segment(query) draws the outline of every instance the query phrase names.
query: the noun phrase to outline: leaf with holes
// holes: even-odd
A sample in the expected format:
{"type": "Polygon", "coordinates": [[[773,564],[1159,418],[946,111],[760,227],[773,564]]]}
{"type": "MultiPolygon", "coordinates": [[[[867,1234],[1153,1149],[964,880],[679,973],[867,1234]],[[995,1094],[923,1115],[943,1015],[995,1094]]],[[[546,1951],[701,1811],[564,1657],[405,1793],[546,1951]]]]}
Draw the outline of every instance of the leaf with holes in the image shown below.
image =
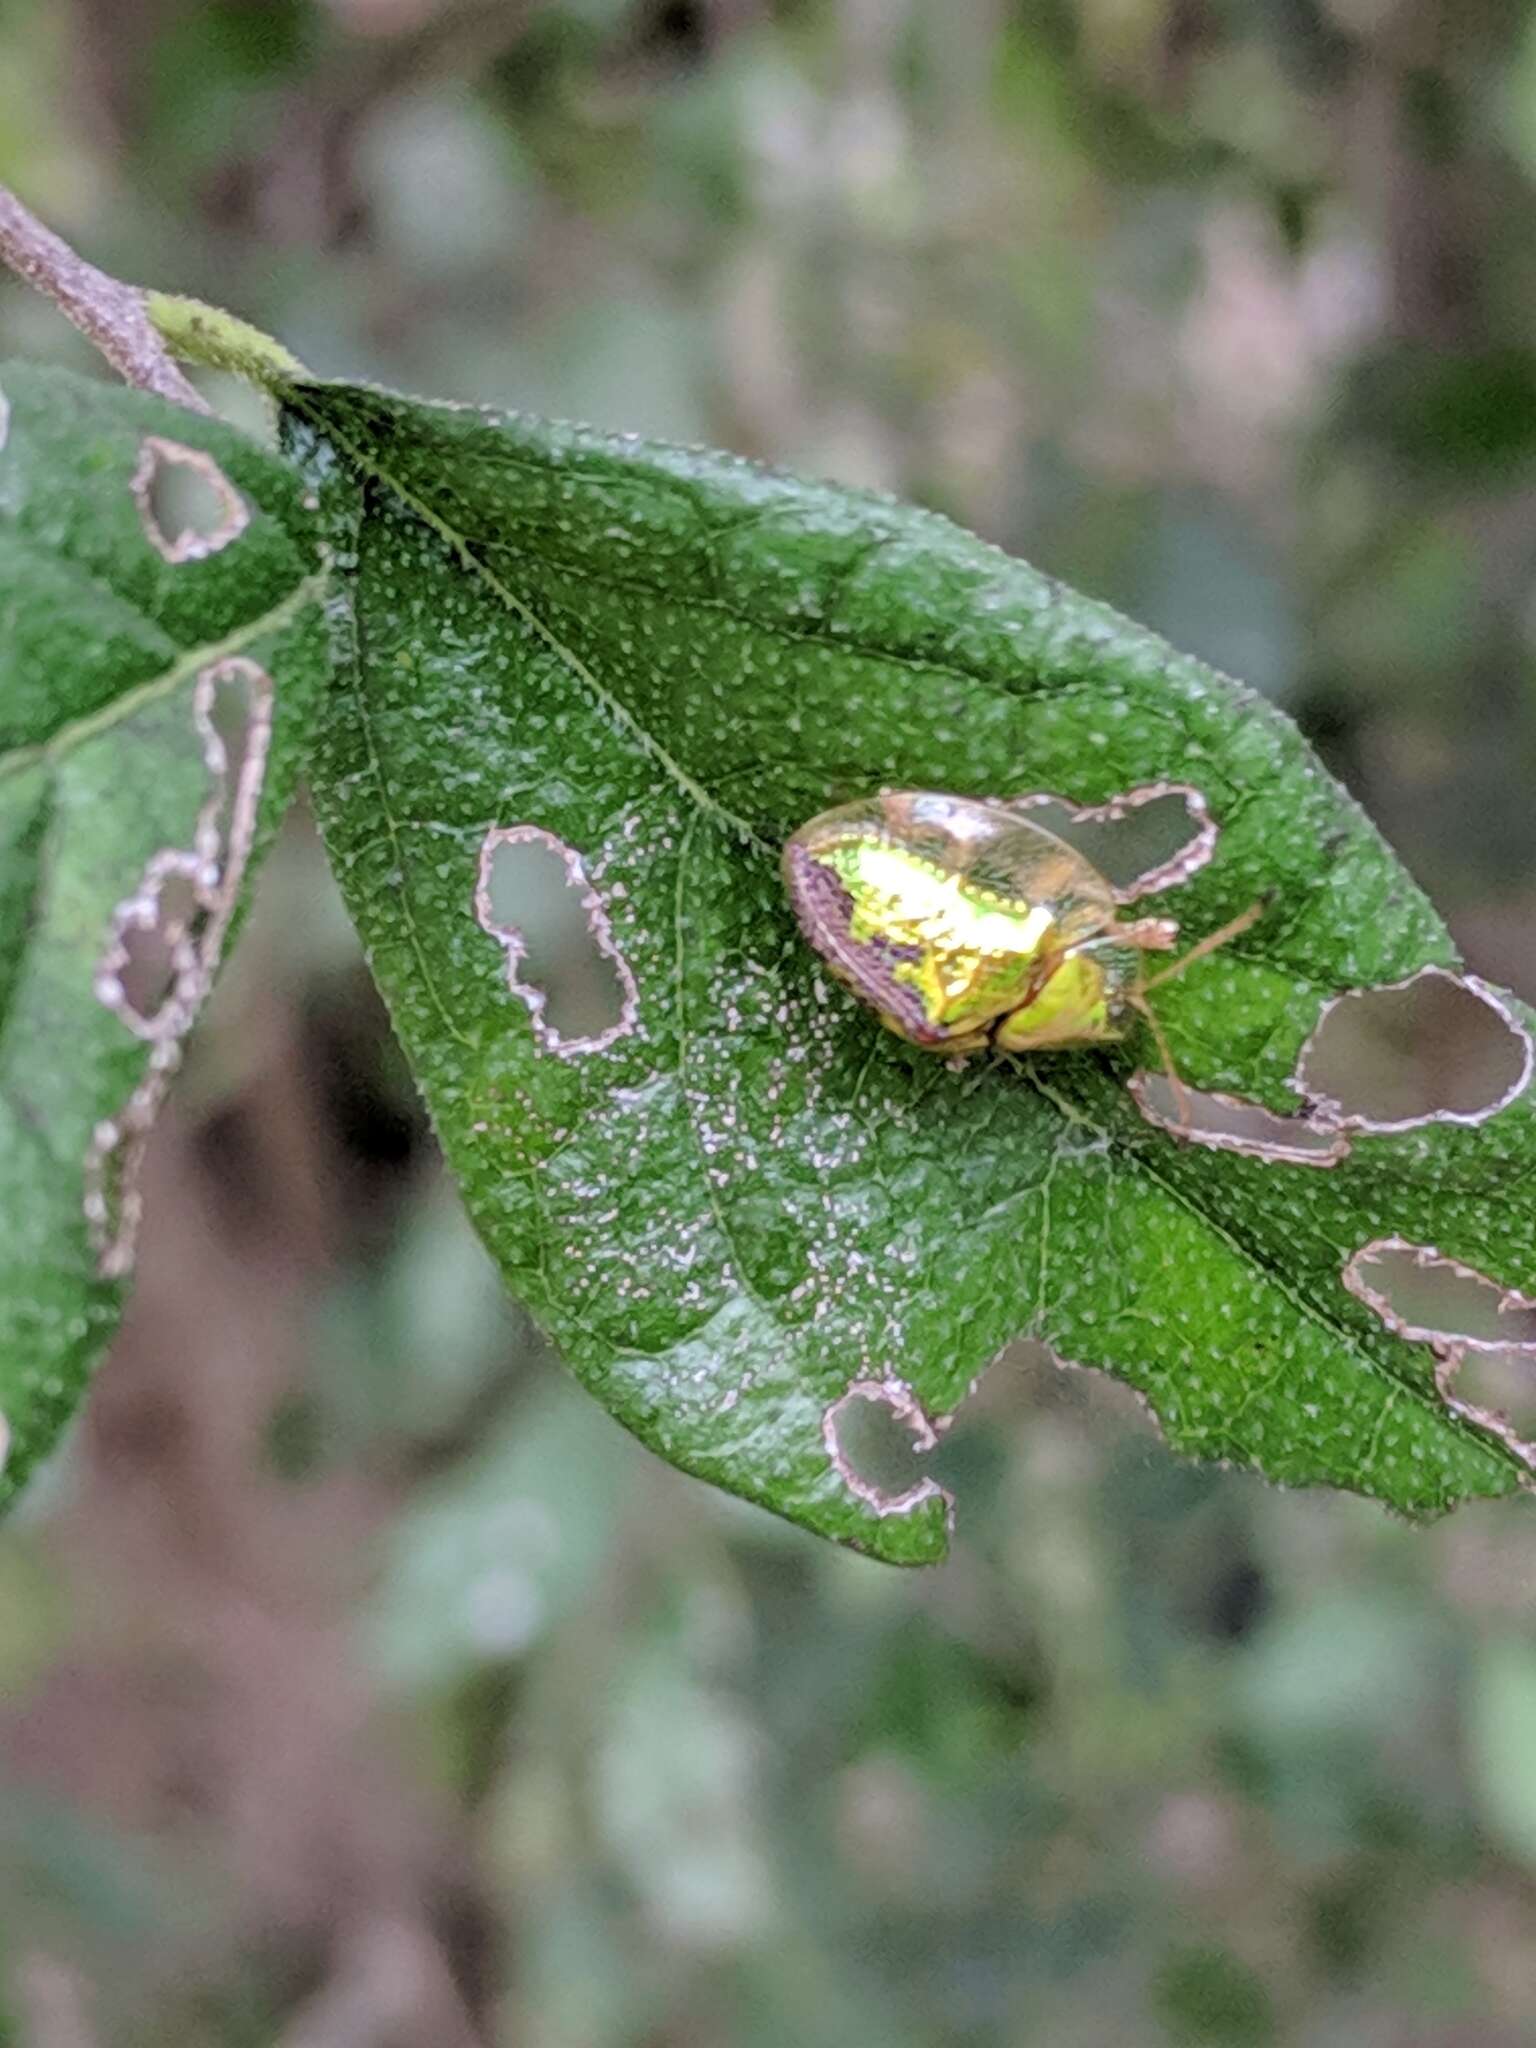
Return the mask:
{"type": "Polygon", "coordinates": [[[323,591],[313,516],[292,468],[223,426],[157,400],[15,364],[0,369],[0,1449],[0,1502],[10,1497],[58,1434],[116,1320],[132,1257],[141,1148],[223,951],[262,846],[292,791],[324,669],[323,591]]]}
{"type": "Polygon", "coordinates": [[[285,442],[314,482],[344,575],[346,646],[320,741],[315,787],[333,860],[476,1222],[507,1276],[603,1403],[669,1460],[829,1535],[906,1562],[943,1552],[948,1504],[932,1480],[889,1492],[854,1467],[837,1432],[853,1402],[883,1403],[924,1449],[1001,1346],[1026,1333],[1141,1390],[1181,1452],[1364,1491],[1415,1514],[1516,1486],[1526,1468],[1516,1445],[1444,1397],[1439,1349],[1403,1337],[1344,1277],[1353,1254],[1385,1237],[1486,1267],[1507,1288],[1536,1279],[1529,1032],[1513,1004],[1460,976],[1447,931],[1356,807],[1267,703],[934,516],[712,455],[306,381],[286,391],[285,442]],[[1044,807],[1063,831],[1146,830],[1157,799],[1181,812],[1183,847],[1152,846],[1117,890],[1199,938],[1264,898],[1259,923],[1156,994],[1157,1013],[1194,1095],[1189,1130],[1140,1024],[1124,1045],[950,1065],[893,1037],[826,975],[798,932],[779,878],[780,845],[812,813],[886,788],[938,789],[1044,807]],[[1467,1101],[1416,1109],[1396,1083],[1362,1104],[1333,1095],[1354,992],[1395,984],[1394,1006],[1442,986],[1492,1031],[1491,1073],[1467,1101]],[[536,920],[495,895],[501,862],[533,860],[585,917],[605,1003],[560,1021],[536,920]]]}

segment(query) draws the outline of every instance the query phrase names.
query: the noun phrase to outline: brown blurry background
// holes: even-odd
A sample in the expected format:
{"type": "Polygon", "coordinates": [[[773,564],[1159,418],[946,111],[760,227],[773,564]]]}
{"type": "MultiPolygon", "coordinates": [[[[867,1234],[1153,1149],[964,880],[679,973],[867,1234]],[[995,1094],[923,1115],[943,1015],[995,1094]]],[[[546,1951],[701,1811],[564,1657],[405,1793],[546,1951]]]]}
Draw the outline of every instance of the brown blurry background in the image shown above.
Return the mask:
{"type": "MultiPolygon", "coordinates": [[[[0,1538],[0,2041],[44,2047],[996,2048],[1065,2044],[1454,2048],[1530,2042],[1536,1962],[1536,1534],[1522,1505],[1470,1509],[1425,1534],[1352,1500],[1286,1494],[1173,1462],[1114,1388],[1027,1357],[994,1373],[943,1455],[961,1504],[954,1563],[908,1576],[846,1556],[666,1471],[570,1384],[486,1269],[436,1158],[307,823],[295,817],[156,1147],[138,1295],[82,1426],[0,1538]]],[[[723,445],[930,502],[1264,688],[1290,710],[1447,910],[1475,967],[1535,998],[1536,9],[1516,0],[217,0],[0,0],[0,175],[105,268],[235,307],[324,370],[723,445]]],[[[95,368],[47,306],[0,282],[3,349],[95,368]]],[[[219,383],[216,400],[260,431],[251,399],[219,383]]]]}

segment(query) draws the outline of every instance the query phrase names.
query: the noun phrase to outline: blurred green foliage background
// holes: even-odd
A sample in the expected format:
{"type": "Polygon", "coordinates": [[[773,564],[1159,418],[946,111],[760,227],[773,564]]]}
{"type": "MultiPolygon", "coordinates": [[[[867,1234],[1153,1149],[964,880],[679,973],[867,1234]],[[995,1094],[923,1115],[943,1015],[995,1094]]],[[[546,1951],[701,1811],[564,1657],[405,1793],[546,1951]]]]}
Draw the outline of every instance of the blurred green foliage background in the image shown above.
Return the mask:
{"type": "MultiPolygon", "coordinates": [[[[1521,1506],[1474,1508],[1425,1533],[1354,1503],[1177,1465],[1116,1389],[1027,1353],[993,1370],[941,1457],[961,1506],[953,1564],[908,1576],[840,1554],[661,1468],[569,1383],[497,1287],[453,1202],[306,822],[295,818],[157,1147],[138,1295],[83,1427],[0,1542],[0,2039],[47,2048],[280,2047],[1021,2048],[1026,2044],[1489,2048],[1531,2041],[1536,1938],[1536,1538],[1521,1506]]],[[[1535,999],[1536,8],[1499,0],[0,0],[0,176],[108,270],[231,305],[320,369],[712,443],[921,499],[1115,603],[1283,701],[1444,906],[1474,967],[1535,999]]],[[[3,349],[95,367],[45,304],[0,284],[3,349]]],[[[214,395],[259,430],[253,401],[221,383],[214,395]]]]}

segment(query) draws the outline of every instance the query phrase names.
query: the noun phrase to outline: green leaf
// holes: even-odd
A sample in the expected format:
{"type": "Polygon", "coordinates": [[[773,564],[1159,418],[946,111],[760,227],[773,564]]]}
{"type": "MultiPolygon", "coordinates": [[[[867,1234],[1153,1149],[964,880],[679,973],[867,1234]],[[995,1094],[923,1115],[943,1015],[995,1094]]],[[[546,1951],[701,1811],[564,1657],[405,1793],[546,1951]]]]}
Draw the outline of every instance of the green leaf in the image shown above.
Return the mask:
{"type": "Polygon", "coordinates": [[[53,1443],[117,1320],[132,1253],[135,1161],[269,833],[290,797],[324,671],[323,592],[314,522],[292,469],[220,424],[143,396],[34,367],[0,367],[0,1439],[9,1446],[0,1483],[3,1504],[53,1443]],[[187,928],[174,967],[164,949],[176,918],[187,928]]]}
{"type": "Polygon", "coordinates": [[[306,382],[287,392],[286,442],[314,481],[344,573],[345,645],[314,776],[331,855],[476,1224],[506,1275],[610,1411],[672,1462],[830,1535],[904,1562],[942,1554],[947,1515],[936,1490],[894,1509],[850,1489],[823,1439],[828,1407],[858,1382],[901,1382],[934,1420],[949,1415],[999,1348],[1025,1331],[1143,1391],[1179,1451],[1259,1468],[1276,1481],[1350,1486],[1417,1514],[1518,1483],[1516,1454],[1441,1402],[1428,1347],[1403,1342],[1341,1284],[1349,1254],[1384,1234],[1427,1243],[1514,1281],[1534,1269],[1531,1208],[1509,1192],[1536,1160],[1528,1093],[1482,1123],[1361,1137],[1328,1172],[1181,1144],[1142,1118],[1124,1082],[1149,1045],[951,1068],[895,1040],[820,974],[784,904],[776,858],[786,833],[824,805],[900,785],[1003,795],[1050,789],[1086,804],[1165,778],[1196,784],[1223,828],[1215,860],[1150,907],[1176,913],[1194,938],[1274,891],[1260,925],[1158,996],[1187,1079],[1294,1112],[1288,1077],[1326,996],[1456,961],[1446,930],[1362,815],[1270,705],[1110,613],[928,514],[713,455],[306,382]],[[508,949],[476,912],[476,879],[488,833],[532,826],[578,855],[639,998],[633,1019],[586,1047],[554,1047],[509,979],[508,949]]]}

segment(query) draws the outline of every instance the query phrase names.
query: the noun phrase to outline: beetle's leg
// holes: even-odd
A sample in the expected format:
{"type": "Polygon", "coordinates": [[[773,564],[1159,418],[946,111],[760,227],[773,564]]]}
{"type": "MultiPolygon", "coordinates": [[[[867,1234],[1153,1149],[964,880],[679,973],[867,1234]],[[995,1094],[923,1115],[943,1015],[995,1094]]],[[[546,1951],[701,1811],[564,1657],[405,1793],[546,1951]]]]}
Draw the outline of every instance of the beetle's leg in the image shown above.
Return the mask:
{"type": "Polygon", "coordinates": [[[1141,984],[1140,994],[1144,995],[1156,987],[1181,974],[1194,962],[1223,946],[1253,925],[1268,907],[1269,897],[1258,899],[1242,913],[1217,930],[1201,939],[1183,956],[1141,984]]]}
{"type": "Polygon", "coordinates": [[[1192,1129],[1191,1103],[1188,1091],[1173,1056],[1169,1042],[1152,1005],[1145,1000],[1144,991],[1130,997],[1131,1003],[1144,1018],[1154,1038],[1163,1067],[1175,1100],[1177,1115],[1173,1130],[1187,1137],[1192,1129]]]}
{"type": "Polygon", "coordinates": [[[1145,918],[1114,926],[1114,935],[1118,940],[1144,951],[1163,951],[1171,949],[1177,942],[1179,926],[1176,920],[1161,918],[1145,918]]]}
{"type": "Polygon", "coordinates": [[[1175,1131],[1188,1137],[1192,1124],[1190,1096],[1172,1054],[1171,1048],[1154,1008],[1146,999],[1150,991],[1181,974],[1193,962],[1215,951],[1252,926],[1267,907],[1269,898],[1261,898],[1238,916],[1197,942],[1188,952],[1155,975],[1143,981],[1129,999],[1145,1020],[1154,1038],[1164,1070],[1174,1095],[1177,1112],[1175,1131]]]}
{"type": "Polygon", "coordinates": [[[1113,1015],[1102,965],[1092,951],[1085,948],[1062,957],[1034,995],[1000,1018],[993,1029],[993,1042],[1003,1051],[1019,1052],[1078,1046],[1117,1040],[1123,1035],[1113,1015]]]}

